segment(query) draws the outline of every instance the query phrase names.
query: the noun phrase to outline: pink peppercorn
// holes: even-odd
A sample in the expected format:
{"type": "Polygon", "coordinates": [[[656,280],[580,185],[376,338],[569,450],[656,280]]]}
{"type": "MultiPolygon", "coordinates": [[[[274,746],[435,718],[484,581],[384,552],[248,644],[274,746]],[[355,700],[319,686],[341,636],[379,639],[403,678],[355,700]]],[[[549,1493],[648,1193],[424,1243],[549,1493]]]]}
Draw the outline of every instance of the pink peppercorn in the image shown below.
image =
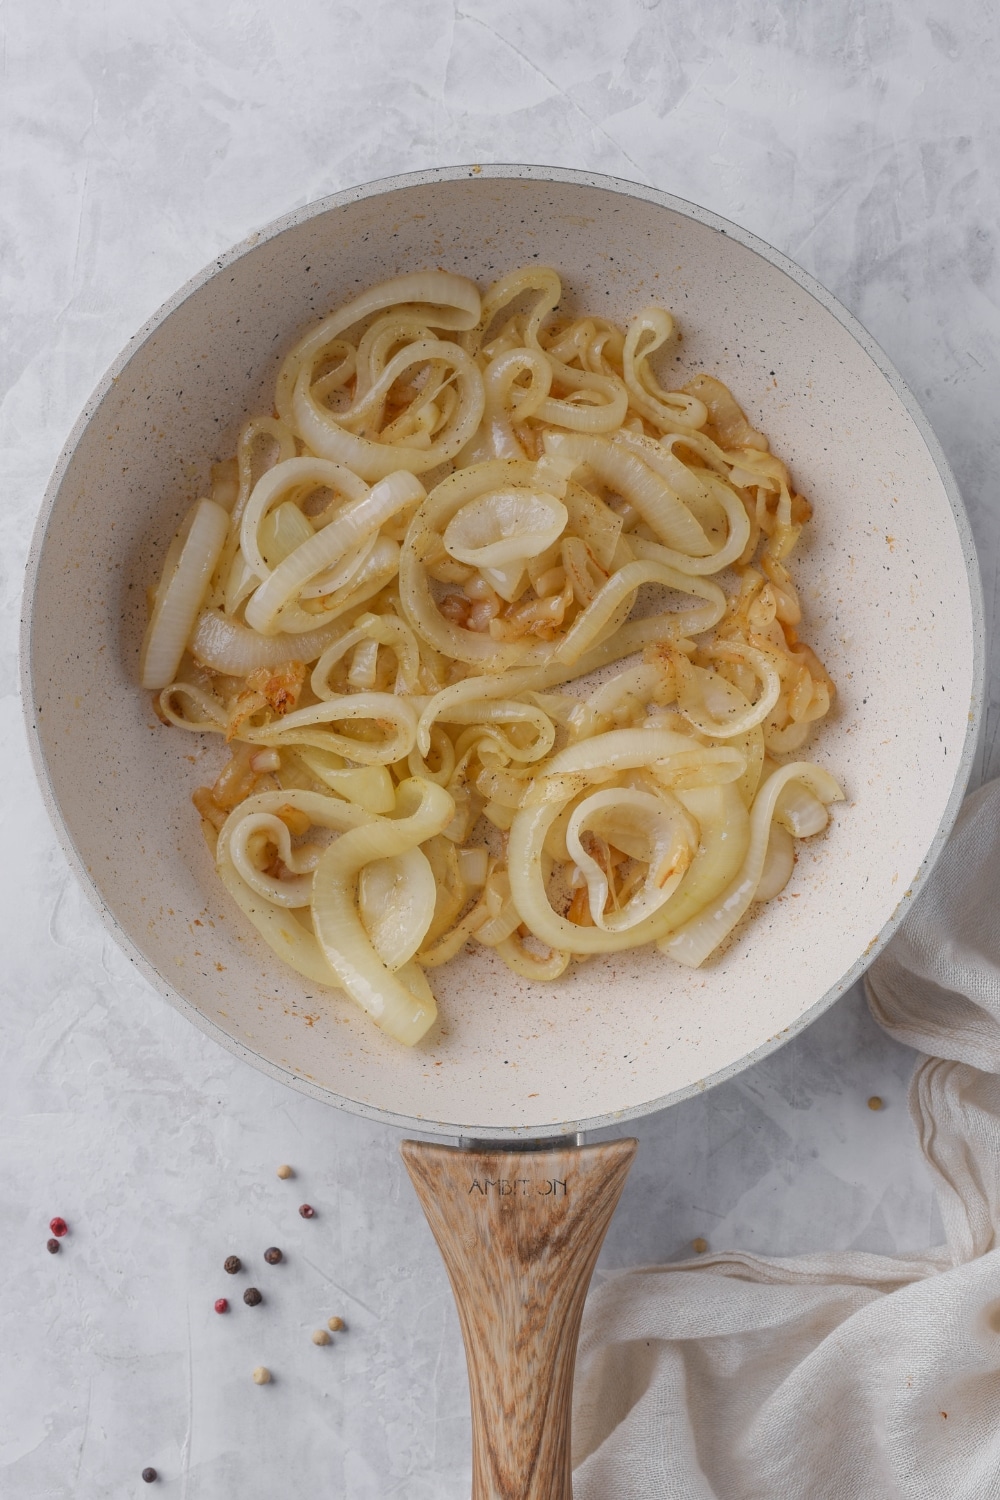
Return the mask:
{"type": "Polygon", "coordinates": [[[50,1222],[49,1227],[53,1235],[60,1238],[66,1235],[68,1231],[68,1226],[65,1220],[60,1217],[54,1217],[50,1222]]]}
{"type": "Polygon", "coordinates": [[[227,1299],[223,1297],[216,1300],[214,1304],[214,1310],[219,1314],[223,1314],[229,1311],[229,1303],[227,1299]]]}
{"type": "Polygon", "coordinates": [[[312,1219],[315,1215],[315,1210],[310,1204],[302,1204],[299,1209],[299,1215],[306,1219],[312,1219]]]}

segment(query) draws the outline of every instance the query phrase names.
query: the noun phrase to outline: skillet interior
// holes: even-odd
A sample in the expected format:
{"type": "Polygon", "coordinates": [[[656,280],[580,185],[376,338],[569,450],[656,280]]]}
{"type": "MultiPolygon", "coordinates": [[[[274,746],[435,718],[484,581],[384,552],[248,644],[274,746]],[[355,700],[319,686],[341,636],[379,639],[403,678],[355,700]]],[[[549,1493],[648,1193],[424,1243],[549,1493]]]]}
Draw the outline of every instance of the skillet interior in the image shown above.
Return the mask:
{"type": "Polygon", "coordinates": [[[982,637],[974,550],[956,490],[931,434],[884,358],[821,289],[741,231],[645,188],[551,169],[489,168],[420,175],[341,195],[281,221],[213,264],[134,339],[89,403],[54,475],[29,574],[25,694],[36,762],[65,847],[117,938],[162,993],[226,1046],[284,1080],[339,1105],[446,1133],[542,1135],[620,1120],[661,1106],[732,1073],[800,1029],[849,985],[896,926],[951,823],[967,776],[978,712],[982,637]],[[135,684],[145,591],[179,518],[206,484],[210,462],[229,455],[244,415],[269,406],[276,367],[298,329],[359,290],[399,271],[441,265],[487,281],[532,258],[559,267],[570,303],[620,319],[652,300],[673,308],[684,332],[672,369],[680,380],[704,367],[727,382],[816,506],[811,538],[795,553],[808,629],[840,692],[814,751],[849,793],[827,836],[804,847],[787,893],[758,913],[720,960],[693,974],[650,952],[591,960],[545,988],[517,978],[483,948],[433,975],[444,1024],[412,1053],[389,1042],[337,995],[320,995],[273,958],[218,885],[188,795],[221,765],[220,745],[163,729],[135,684]]]}

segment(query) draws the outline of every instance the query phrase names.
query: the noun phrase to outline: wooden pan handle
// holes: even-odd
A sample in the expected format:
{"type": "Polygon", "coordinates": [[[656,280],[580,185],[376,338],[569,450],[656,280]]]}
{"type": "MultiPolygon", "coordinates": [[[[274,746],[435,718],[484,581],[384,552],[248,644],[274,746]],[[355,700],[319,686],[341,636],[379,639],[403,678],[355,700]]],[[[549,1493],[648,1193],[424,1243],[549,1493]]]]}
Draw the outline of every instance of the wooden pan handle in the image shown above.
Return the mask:
{"type": "Polygon", "coordinates": [[[459,1313],[467,1357],[473,1424],[473,1500],[572,1500],[570,1445],[571,1402],[577,1341],[584,1302],[596,1260],[636,1150],[634,1138],[599,1145],[540,1151],[483,1152],[412,1141],[402,1143],[402,1156],[444,1260],[459,1313]]]}

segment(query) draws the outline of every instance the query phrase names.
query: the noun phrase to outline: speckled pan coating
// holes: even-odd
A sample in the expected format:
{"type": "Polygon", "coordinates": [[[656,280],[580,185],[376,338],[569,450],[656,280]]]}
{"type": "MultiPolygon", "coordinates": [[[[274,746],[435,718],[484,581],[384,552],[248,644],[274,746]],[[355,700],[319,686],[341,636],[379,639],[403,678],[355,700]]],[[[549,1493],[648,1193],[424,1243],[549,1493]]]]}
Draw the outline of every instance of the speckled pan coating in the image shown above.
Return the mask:
{"type": "Polygon", "coordinates": [[[63,845],[111,931],[152,983],[206,1032],[255,1065],[320,1099],[424,1130],[469,1136],[548,1135],[618,1121],[664,1106],[735,1072],[807,1025],[855,979],[897,926],[949,831],[968,776],[982,693],[982,615],[974,548],[956,486],[926,421],[895,371],[856,322],[804,273],[742,230],[655,190],[578,172],[522,167],[447,168],[342,193],[278,221],[208,267],[137,334],[88,403],[57,466],[35,536],[26,596],[24,692],[36,766],[63,845]],[[531,258],[558,265],[573,303],[620,319],[653,299],[675,309],[684,332],[672,373],[712,370],[729,384],[816,506],[811,538],[795,557],[810,639],[839,684],[838,710],[814,749],[849,792],[828,836],[804,848],[790,889],[745,926],[720,962],[692,974],[647,951],[574,965],[561,983],[543,988],[516,979],[486,951],[461,956],[434,976],[443,1023],[412,1053],[389,1043],[337,994],[318,994],[272,956],[217,883],[188,794],[217,773],[222,747],[160,726],[135,682],[145,594],[178,519],[206,485],[210,461],[229,455],[243,418],[269,406],[278,362],[302,326],[366,286],[400,271],[442,265],[484,281],[531,258]]]}

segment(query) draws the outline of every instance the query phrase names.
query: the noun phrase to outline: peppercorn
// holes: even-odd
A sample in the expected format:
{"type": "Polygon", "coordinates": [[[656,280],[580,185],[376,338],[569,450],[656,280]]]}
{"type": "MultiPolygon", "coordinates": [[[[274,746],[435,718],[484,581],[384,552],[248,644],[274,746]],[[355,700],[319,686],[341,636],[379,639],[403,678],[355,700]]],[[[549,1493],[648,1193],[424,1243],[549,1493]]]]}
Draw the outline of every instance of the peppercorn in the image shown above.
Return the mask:
{"type": "Polygon", "coordinates": [[[227,1313],[229,1309],[229,1300],[223,1297],[216,1300],[214,1304],[214,1310],[219,1314],[227,1313]]]}
{"type": "Polygon", "coordinates": [[[692,1242],[692,1248],[696,1254],[704,1254],[708,1249],[708,1243],[703,1237],[697,1237],[692,1242]]]}
{"type": "Polygon", "coordinates": [[[312,1340],[314,1344],[320,1346],[327,1345],[331,1342],[329,1333],[322,1329],[317,1329],[312,1335],[312,1340]]]}
{"type": "Polygon", "coordinates": [[[273,1265],[280,1263],[283,1258],[282,1251],[277,1246],[272,1246],[265,1250],[264,1254],[264,1258],[267,1263],[273,1265]]]}
{"type": "Polygon", "coordinates": [[[281,1164],[277,1169],[277,1175],[280,1179],[284,1180],[294,1176],[293,1168],[287,1164],[281,1164]]]}
{"type": "Polygon", "coordinates": [[[312,1219],[315,1215],[315,1210],[310,1204],[302,1204],[299,1208],[299,1212],[300,1216],[306,1219],[312,1219]]]}
{"type": "Polygon", "coordinates": [[[158,1474],[155,1468],[150,1466],[143,1469],[141,1477],[145,1483],[154,1483],[158,1478],[158,1474]]]}
{"type": "Polygon", "coordinates": [[[270,1382],[272,1378],[271,1373],[266,1367],[258,1367],[254,1369],[252,1377],[254,1382],[259,1385],[264,1385],[270,1382]]]}
{"type": "Polygon", "coordinates": [[[867,1103],[870,1110],[875,1111],[881,1110],[883,1106],[883,1100],[878,1096],[873,1096],[868,1099],[867,1103]]]}
{"type": "Polygon", "coordinates": [[[327,1327],[334,1332],[342,1331],[345,1327],[344,1321],[340,1316],[335,1316],[328,1319],[327,1327]]]}
{"type": "Polygon", "coordinates": [[[261,1292],[255,1287],[250,1286],[246,1289],[243,1295],[244,1302],[249,1306],[258,1306],[263,1300],[261,1292]]]}
{"type": "Polygon", "coordinates": [[[68,1231],[68,1226],[65,1220],[57,1216],[50,1221],[49,1227],[53,1235],[60,1238],[66,1235],[68,1231]]]}
{"type": "Polygon", "coordinates": [[[242,1263],[239,1257],[235,1255],[230,1255],[224,1262],[224,1270],[229,1274],[233,1275],[238,1273],[242,1268],[242,1263]]]}
{"type": "Polygon", "coordinates": [[[49,1238],[46,1243],[46,1248],[50,1254],[54,1254],[59,1253],[61,1247],[58,1239],[54,1238],[49,1238]]]}

